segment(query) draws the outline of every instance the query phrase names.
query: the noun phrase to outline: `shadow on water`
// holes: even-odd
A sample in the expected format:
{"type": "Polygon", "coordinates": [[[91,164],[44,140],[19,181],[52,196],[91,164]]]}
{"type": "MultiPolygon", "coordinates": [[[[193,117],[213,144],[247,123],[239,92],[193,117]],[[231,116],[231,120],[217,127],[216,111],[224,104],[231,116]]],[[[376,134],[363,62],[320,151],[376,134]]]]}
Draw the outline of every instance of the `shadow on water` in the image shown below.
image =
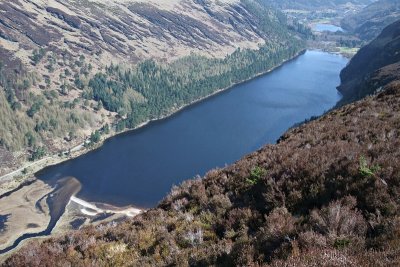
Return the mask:
{"type": "MultiPolygon", "coordinates": [[[[56,225],[61,216],[64,214],[66,206],[68,203],[72,195],[76,194],[81,189],[81,185],[79,181],[75,178],[71,177],[67,177],[59,180],[56,184],[53,191],[47,195],[47,203],[49,207],[50,213],[50,221],[46,229],[38,233],[30,233],[24,234],[14,241],[14,243],[8,247],[0,250],[0,254],[6,253],[14,249],[23,241],[30,238],[45,236],[50,235],[52,231],[56,225]]],[[[1,214],[0,216],[0,230],[1,228],[3,218],[1,214]]]]}

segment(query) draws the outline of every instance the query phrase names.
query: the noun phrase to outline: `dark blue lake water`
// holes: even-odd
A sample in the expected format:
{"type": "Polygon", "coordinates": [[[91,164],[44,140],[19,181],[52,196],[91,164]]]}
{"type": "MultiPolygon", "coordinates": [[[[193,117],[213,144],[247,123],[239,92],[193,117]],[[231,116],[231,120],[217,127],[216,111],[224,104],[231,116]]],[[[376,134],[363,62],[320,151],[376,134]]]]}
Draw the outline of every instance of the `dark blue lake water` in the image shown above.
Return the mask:
{"type": "Polygon", "coordinates": [[[316,115],[320,115],[335,105],[340,98],[336,88],[339,84],[339,73],[348,60],[341,56],[315,51],[309,51],[268,74],[234,87],[224,92],[193,105],[164,120],[151,123],[143,128],[119,135],[108,140],[101,148],[73,160],[46,169],[37,174],[40,179],[49,181],[67,176],[75,176],[82,184],[82,191],[76,196],[91,202],[102,202],[117,205],[133,204],[137,206],[146,208],[154,206],[169,192],[171,187],[197,175],[203,175],[210,169],[231,164],[245,155],[268,143],[274,143],[289,128],[294,124],[316,115]]]}

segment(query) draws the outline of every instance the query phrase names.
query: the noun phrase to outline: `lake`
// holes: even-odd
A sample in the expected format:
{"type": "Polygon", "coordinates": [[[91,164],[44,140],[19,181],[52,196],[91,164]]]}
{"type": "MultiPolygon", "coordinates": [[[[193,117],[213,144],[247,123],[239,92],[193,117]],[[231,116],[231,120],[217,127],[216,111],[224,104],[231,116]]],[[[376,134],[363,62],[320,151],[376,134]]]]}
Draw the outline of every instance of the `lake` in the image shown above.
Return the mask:
{"type": "Polygon", "coordinates": [[[254,151],[266,144],[275,142],[291,126],[313,116],[320,115],[335,105],[341,97],[335,88],[340,84],[339,75],[340,71],[349,60],[341,56],[317,51],[307,51],[306,53],[286,63],[272,72],[236,86],[230,89],[188,107],[168,118],[153,122],[142,128],[119,135],[109,139],[98,149],[75,159],[45,169],[37,174],[38,178],[50,183],[63,177],[70,176],[76,177],[82,183],[82,189],[76,197],[92,202],[101,202],[121,206],[130,204],[145,208],[153,207],[169,192],[172,186],[199,175],[204,175],[208,170],[235,162],[245,155],[254,151]]]}
{"type": "Polygon", "coordinates": [[[337,31],[341,32],[345,31],[340,27],[335,25],[329,24],[316,24],[313,26],[313,30],[319,32],[329,31],[330,32],[337,32],[337,31]]]}

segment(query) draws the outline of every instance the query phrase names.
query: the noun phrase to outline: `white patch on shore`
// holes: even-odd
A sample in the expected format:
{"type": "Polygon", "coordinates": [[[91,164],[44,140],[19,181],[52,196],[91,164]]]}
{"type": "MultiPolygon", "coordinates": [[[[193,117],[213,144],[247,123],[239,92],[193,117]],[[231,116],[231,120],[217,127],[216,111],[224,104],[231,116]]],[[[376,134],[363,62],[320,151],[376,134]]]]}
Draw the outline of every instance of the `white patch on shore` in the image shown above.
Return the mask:
{"type": "Polygon", "coordinates": [[[92,212],[87,210],[88,209],[83,208],[79,210],[84,214],[88,216],[95,216],[99,213],[96,212],[92,212]]]}
{"type": "Polygon", "coordinates": [[[90,216],[95,216],[101,213],[106,213],[123,214],[129,217],[133,217],[143,212],[143,210],[132,207],[129,207],[125,209],[117,209],[119,208],[111,209],[102,209],[93,204],[78,198],[74,196],[72,196],[69,200],[83,207],[83,208],[79,210],[84,214],[90,216]]]}

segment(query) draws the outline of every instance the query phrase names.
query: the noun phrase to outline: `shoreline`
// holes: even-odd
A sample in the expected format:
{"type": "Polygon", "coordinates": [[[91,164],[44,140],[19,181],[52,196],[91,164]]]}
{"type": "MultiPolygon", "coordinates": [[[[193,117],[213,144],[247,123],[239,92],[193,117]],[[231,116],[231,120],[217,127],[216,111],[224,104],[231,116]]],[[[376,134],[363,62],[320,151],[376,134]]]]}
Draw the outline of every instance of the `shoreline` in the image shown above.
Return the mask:
{"type": "Polygon", "coordinates": [[[127,207],[123,208],[117,207],[110,207],[112,206],[107,207],[108,204],[103,204],[104,207],[100,208],[99,206],[94,203],[88,202],[75,196],[75,194],[70,197],[70,202],[73,202],[83,207],[79,210],[85,215],[93,217],[101,213],[105,213],[122,214],[127,216],[128,217],[134,217],[145,211],[144,209],[141,209],[133,207],[127,207]]]}
{"type": "Polygon", "coordinates": [[[71,223],[78,218],[85,218],[85,221],[90,221],[85,225],[92,224],[96,225],[111,219],[132,218],[146,211],[147,210],[131,206],[119,207],[110,205],[105,203],[92,203],[76,197],[81,188],[80,182],[71,176],[57,181],[58,185],[54,188],[39,180],[37,178],[32,186],[23,187],[14,195],[11,194],[2,199],[3,204],[10,204],[15,203],[21,211],[17,214],[18,218],[13,218],[16,214],[10,213],[13,229],[9,229],[5,228],[7,235],[2,237],[2,243],[0,247],[0,263],[12,253],[21,248],[28,240],[46,238],[53,235],[57,235],[74,229],[71,223]],[[26,220],[22,217],[27,213],[36,218],[30,220],[30,224],[36,223],[35,229],[25,226],[26,220]],[[21,204],[28,198],[30,205],[21,204]],[[23,198],[19,195],[25,191],[23,198]],[[99,219],[106,214],[105,218],[99,219]]]}
{"type": "Polygon", "coordinates": [[[259,77],[270,73],[309,51],[317,50],[304,48],[293,56],[284,60],[279,64],[272,68],[255,74],[247,79],[242,80],[224,88],[219,89],[207,95],[176,108],[172,108],[167,114],[155,119],[150,119],[141,123],[134,128],[126,129],[120,132],[116,132],[114,131],[107,135],[102,136],[100,142],[89,148],[84,146],[86,141],[71,148],[64,150],[72,153],[66,157],[61,157],[56,154],[50,155],[33,163],[25,162],[15,170],[0,177],[0,186],[7,183],[17,182],[17,184],[8,188],[8,190],[3,192],[1,187],[0,190],[0,195],[13,190],[22,184],[27,180],[33,178],[35,181],[37,178],[36,174],[44,170],[49,167],[57,165],[74,159],[101,148],[105,142],[109,139],[123,134],[127,134],[136,130],[138,130],[148,125],[153,122],[161,121],[171,117],[192,106],[219,94],[227,91],[239,85],[243,84],[259,77]],[[26,164],[30,169],[27,173],[23,174],[23,170],[26,169],[26,164]],[[18,177],[18,181],[14,180],[18,177]]]}
{"type": "MultiPolygon", "coordinates": [[[[198,99],[192,101],[177,108],[172,109],[165,115],[155,119],[150,119],[140,124],[133,128],[124,130],[121,132],[116,133],[110,136],[105,137],[105,139],[100,143],[100,147],[103,142],[112,137],[128,133],[139,129],[153,122],[160,121],[168,118],[173,116],[186,109],[191,107],[193,105],[197,104],[221,93],[228,91],[234,87],[243,84],[259,77],[270,73],[302,55],[306,53],[306,52],[310,50],[306,48],[302,50],[292,57],[284,60],[278,65],[272,68],[265,71],[254,74],[252,77],[240,81],[224,88],[219,89],[205,96],[198,99]]],[[[100,148],[96,146],[93,150],[100,148]]],[[[91,150],[87,151],[90,152],[91,150]]],[[[312,49],[315,50],[317,49],[312,49]]]]}

